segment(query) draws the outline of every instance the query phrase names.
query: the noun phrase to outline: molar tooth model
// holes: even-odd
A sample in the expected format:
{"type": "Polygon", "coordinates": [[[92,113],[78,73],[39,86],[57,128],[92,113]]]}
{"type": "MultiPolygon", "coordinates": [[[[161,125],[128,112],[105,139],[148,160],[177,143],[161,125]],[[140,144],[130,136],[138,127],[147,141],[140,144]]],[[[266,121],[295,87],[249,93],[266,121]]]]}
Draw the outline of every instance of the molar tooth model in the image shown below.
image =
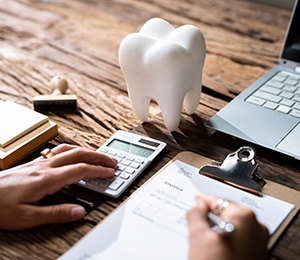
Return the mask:
{"type": "Polygon", "coordinates": [[[171,131],[176,130],[180,122],[182,107],[183,106],[188,114],[194,113],[198,107],[202,86],[202,73],[206,52],[205,40],[202,33],[197,27],[190,25],[184,25],[176,29],[171,24],[164,20],[159,18],[153,18],[145,23],[138,33],[133,33],[126,36],[122,41],[119,48],[119,61],[122,72],[125,79],[133,110],[137,117],[144,122],[147,120],[149,113],[149,106],[151,98],[157,102],[161,110],[166,127],[171,131]]]}

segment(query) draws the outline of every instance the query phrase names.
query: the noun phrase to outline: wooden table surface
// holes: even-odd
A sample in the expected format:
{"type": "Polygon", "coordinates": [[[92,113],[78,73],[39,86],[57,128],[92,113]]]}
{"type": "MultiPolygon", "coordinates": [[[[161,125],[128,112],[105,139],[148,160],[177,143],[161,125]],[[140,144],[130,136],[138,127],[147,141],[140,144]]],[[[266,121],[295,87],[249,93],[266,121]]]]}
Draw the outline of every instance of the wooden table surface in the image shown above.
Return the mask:
{"type": "MultiPolygon", "coordinates": [[[[189,150],[219,161],[223,160],[228,153],[247,143],[219,133],[215,133],[204,126],[204,122],[277,62],[291,11],[244,1],[193,0],[189,1],[171,0],[91,0],[87,1],[73,0],[45,0],[41,1],[27,0],[2,0],[0,7],[0,99],[13,101],[32,109],[32,98],[38,94],[49,94],[48,81],[56,74],[64,75],[69,80],[70,92],[78,95],[78,112],[73,114],[53,113],[48,116],[59,125],[59,135],[50,143],[54,145],[65,142],[95,149],[118,129],[129,130],[165,141],[169,144],[164,152],[128,190],[118,199],[110,199],[77,186],[68,187],[57,193],[42,200],[41,204],[57,203],[84,200],[94,204],[82,203],[86,206],[88,213],[82,221],[58,225],[48,225],[25,231],[12,232],[0,231],[0,259],[55,259],[66,251],[103,219],[159,169],[180,151],[189,150]],[[121,41],[127,34],[137,31],[151,17],[162,17],[177,27],[184,24],[193,24],[200,28],[206,38],[207,54],[203,74],[203,90],[197,111],[191,117],[183,112],[181,123],[176,131],[170,132],[165,128],[159,108],[155,103],[151,103],[149,121],[142,125],[131,109],[130,101],[124,88],[125,82],[119,67],[118,58],[118,48],[121,41]]],[[[252,146],[256,149],[259,169],[265,178],[300,191],[300,179],[299,162],[258,146],[252,146]]],[[[269,259],[300,259],[300,218],[299,213],[270,252],[269,259]]],[[[36,152],[31,157],[38,156],[36,152]]]]}

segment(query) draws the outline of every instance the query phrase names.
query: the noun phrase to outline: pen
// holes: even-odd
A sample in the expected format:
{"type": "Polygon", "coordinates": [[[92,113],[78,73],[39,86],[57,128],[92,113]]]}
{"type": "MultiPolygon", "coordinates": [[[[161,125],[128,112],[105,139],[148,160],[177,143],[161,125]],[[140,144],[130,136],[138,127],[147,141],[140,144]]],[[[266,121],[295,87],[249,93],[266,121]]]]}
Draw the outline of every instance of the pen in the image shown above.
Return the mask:
{"type": "Polygon", "coordinates": [[[233,233],[234,229],[234,225],[231,223],[225,221],[217,215],[211,212],[208,212],[207,216],[208,220],[208,222],[212,230],[220,234],[225,235],[229,235],[233,233]]]}

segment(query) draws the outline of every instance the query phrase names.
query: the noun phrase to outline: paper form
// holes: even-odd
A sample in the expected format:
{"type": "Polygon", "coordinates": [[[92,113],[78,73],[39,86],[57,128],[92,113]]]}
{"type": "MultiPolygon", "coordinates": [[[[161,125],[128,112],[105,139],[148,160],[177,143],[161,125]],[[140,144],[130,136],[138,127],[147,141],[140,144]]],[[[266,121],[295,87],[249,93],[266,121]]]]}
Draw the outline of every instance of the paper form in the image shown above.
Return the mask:
{"type": "Polygon", "coordinates": [[[188,229],[186,221],[186,213],[194,204],[194,198],[196,194],[203,193],[212,195],[236,202],[252,209],[260,221],[266,225],[272,235],[295,206],[291,204],[266,195],[259,197],[214,180],[199,174],[199,169],[177,160],[170,165],[133,195],[129,200],[116,210],[100,224],[94,228],[91,232],[59,259],[120,259],[124,260],[141,259],[145,260],[166,259],[186,259],[188,252],[188,229]]]}

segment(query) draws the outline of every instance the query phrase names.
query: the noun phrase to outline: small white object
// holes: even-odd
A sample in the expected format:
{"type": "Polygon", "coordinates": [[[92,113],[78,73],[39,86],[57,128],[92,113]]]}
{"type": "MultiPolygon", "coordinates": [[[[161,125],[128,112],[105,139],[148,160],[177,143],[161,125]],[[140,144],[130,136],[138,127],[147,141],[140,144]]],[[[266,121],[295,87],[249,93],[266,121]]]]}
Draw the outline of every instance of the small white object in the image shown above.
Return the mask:
{"type": "Polygon", "coordinates": [[[60,95],[65,94],[68,88],[68,84],[67,80],[63,77],[59,75],[55,75],[50,81],[50,89],[54,92],[51,94],[56,95],[60,95]]]}
{"type": "Polygon", "coordinates": [[[205,40],[202,33],[197,27],[190,25],[184,25],[176,29],[171,24],[164,20],[159,18],[153,18],[146,22],[139,32],[127,35],[120,44],[119,53],[119,61],[122,72],[125,79],[133,110],[139,119],[144,122],[147,120],[149,113],[149,107],[151,98],[157,102],[161,110],[166,127],[171,131],[175,131],[180,122],[182,108],[183,104],[187,113],[191,114],[195,112],[199,103],[202,86],[202,73],[206,52],[205,40]]]}

